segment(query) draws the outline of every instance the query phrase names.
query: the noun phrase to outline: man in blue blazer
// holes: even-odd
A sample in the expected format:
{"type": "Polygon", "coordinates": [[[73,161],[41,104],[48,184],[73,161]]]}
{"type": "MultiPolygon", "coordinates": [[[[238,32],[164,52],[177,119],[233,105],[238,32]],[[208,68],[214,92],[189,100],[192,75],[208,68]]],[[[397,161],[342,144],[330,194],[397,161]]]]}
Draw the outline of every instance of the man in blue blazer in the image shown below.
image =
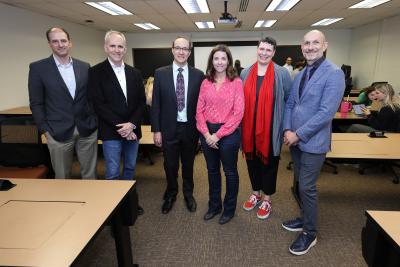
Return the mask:
{"type": "Polygon", "coordinates": [[[182,163],[183,193],[187,208],[191,212],[195,212],[197,205],[193,195],[193,167],[199,135],[197,130],[195,117],[198,97],[201,84],[204,78],[203,72],[188,65],[187,62],[191,52],[191,42],[184,37],[177,37],[172,44],[172,52],[174,59],[173,64],[157,69],[155,72],[152,101],[151,122],[151,128],[154,135],[154,141],[155,145],[163,148],[164,160],[164,165],[167,181],[167,187],[164,196],[164,202],[162,206],[162,213],[167,214],[172,208],[178,192],[178,184],[177,179],[179,167],[179,159],[182,163]]]}
{"type": "Polygon", "coordinates": [[[72,46],[68,32],[63,28],[54,27],[45,32],[48,42],[53,54],[49,57],[30,64],[28,84],[30,105],[34,119],[41,133],[45,133],[52,163],[56,178],[70,178],[74,148],[76,150],[81,167],[81,177],[87,179],[94,179],[96,175],[97,149],[97,119],[87,97],[87,84],[89,64],[71,57],[69,52],[72,46]]]}
{"type": "Polygon", "coordinates": [[[291,94],[286,104],[284,118],[284,143],[289,146],[294,164],[294,175],[299,184],[299,194],[302,205],[301,216],[293,220],[286,221],[281,225],[287,230],[301,232],[289,249],[292,254],[302,255],[308,252],[310,248],[317,243],[317,193],[316,182],[327,153],[330,149],[331,139],[331,123],[343,96],[345,85],[344,74],[339,68],[324,57],[324,52],[327,48],[328,44],[323,33],[317,30],[312,30],[305,35],[301,46],[303,54],[307,62],[307,66],[296,77],[293,83],[291,94]]]}

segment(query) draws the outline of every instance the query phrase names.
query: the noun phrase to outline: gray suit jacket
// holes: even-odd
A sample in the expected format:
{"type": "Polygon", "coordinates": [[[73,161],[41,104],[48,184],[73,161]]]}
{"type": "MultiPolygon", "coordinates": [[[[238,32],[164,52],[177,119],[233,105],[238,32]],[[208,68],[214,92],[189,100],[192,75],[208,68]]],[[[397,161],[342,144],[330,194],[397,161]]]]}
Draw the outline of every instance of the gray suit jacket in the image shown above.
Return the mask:
{"type": "Polygon", "coordinates": [[[291,94],[286,104],[284,119],[284,129],[295,131],[300,139],[298,146],[301,151],[320,154],[326,153],[330,150],[331,138],[331,124],[334,116],[343,97],[345,87],[344,72],[328,60],[324,60],[315,72],[304,88],[301,97],[299,97],[299,87],[301,79],[306,68],[305,68],[295,77],[292,87],[291,94]]]}
{"type": "Polygon", "coordinates": [[[87,97],[87,85],[89,64],[73,58],[73,66],[76,83],[76,87],[75,98],[73,99],[69,92],[67,87],[56,65],[52,54],[50,57],[30,64],[29,77],[28,82],[30,105],[31,111],[41,133],[48,132],[56,141],[66,141],[72,137],[75,126],[76,126],[81,136],[87,136],[97,129],[97,119],[87,97]]]}

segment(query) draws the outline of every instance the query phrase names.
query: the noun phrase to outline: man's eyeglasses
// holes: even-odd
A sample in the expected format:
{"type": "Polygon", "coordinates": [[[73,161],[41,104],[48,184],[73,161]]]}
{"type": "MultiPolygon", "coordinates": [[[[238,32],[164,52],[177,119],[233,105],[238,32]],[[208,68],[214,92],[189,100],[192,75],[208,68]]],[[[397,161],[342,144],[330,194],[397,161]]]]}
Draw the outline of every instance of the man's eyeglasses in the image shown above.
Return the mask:
{"type": "Polygon", "coordinates": [[[172,47],[177,51],[190,52],[190,48],[184,47],[180,47],[176,46],[178,47],[172,47]]]}

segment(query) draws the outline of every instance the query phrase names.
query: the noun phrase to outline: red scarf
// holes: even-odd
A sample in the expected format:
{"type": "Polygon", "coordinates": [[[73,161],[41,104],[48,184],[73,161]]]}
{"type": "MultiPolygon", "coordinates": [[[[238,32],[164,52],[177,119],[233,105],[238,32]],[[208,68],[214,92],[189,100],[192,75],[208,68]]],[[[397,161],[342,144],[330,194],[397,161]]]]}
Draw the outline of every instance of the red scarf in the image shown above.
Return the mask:
{"type": "Polygon", "coordinates": [[[251,160],[254,156],[254,143],[255,145],[256,156],[260,158],[264,164],[268,164],[268,158],[270,147],[270,133],[272,120],[273,98],[274,74],[274,62],[271,61],[268,66],[260,88],[258,99],[256,121],[254,119],[254,112],[256,97],[256,90],[258,67],[257,63],[254,64],[247,78],[244,86],[245,108],[242,124],[242,138],[243,152],[246,158],[251,160]],[[254,120],[255,122],[255,128],[254,125],[254,120]]]}

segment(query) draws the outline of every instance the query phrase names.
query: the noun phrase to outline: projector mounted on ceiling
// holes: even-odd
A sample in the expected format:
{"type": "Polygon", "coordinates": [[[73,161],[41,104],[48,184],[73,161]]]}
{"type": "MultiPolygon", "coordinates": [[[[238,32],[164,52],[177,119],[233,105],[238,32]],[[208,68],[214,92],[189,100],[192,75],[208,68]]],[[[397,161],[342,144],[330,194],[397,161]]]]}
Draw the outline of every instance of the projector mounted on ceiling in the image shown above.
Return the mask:
{"type": "Polygon", "coordinates": [[[218,23],[221,24],[230,24],[235,25],[239,22],[237,18],[232,16],[231,14],[227,12],[227,2],[229,1],[224,1],[224,13],[222,13],[222,16],[218,19],[218,23]]]}

